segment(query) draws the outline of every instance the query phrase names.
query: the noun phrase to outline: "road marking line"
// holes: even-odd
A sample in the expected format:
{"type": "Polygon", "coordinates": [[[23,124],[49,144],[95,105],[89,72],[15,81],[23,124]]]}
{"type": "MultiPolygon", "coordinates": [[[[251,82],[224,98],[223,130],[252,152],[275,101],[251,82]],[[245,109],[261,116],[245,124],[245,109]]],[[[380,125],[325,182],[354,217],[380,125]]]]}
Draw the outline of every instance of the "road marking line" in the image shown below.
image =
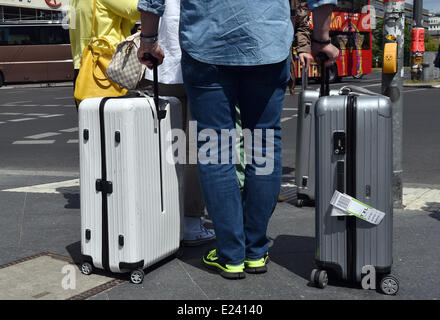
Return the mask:
{"type": "Polygon", "coordinates": [[[296,187],[296,185],[292,183],[288,182],[281,184],[281,187],[288,188],[292,188],[296,187]]]}
{"type": "Polygon", "coordinates": [[[24,121],[33,120],[36,118],[21,118],[17,119],[12,119],[7,121],[14,122],[19,122],[24,121]]]}
{"type": "MultiPolygon", "coordinates": [[[[22,105],[19,107],[38,107],[39,105],[34,104],[31,104],[27,105],[22,105]]],[[[4,104],[0,105],[0,106],[5,107],[17,107],[17,106],[9,104],[4,104]]]]}
{"type": "Polygon", "coordinates": [[[56,141],[54,140],[33,140],[25,141],[27,140],[24,140],[20,141],[15,141],[11,144],[26,145],[30,145],[45,144],[52,144],[56,141]]]}
{"type": "Polygon", "coordinates": [[[21,115],[24,113],[16,113],[10,112],[6,112],[4,113],[0,113],[0,115],[13,115],[13,116],[17,115],[21,115]]]}
{"type": "Polygon", "coordinates": [[[436,189],[424,188],[407,188],[403,187],[403,205],[405,206],[405,210],[411,210],[434,211],[440,211],[440,190],[436,189]]]}
{"type": "Polygon", "coordinates": [[[50,118],[55,117],[64,116],[64,114],[53,114],[51,115],[42,116],[39,118],[50,118]]]}
{"type": "MultiPolygon", "coordinates": [[[[75,105],[73,104],[54,105],[47,105],[29,104],[24,104],[26,105],[21,105],[18,107],[75,107],[75,105]]],[[[0,107],[17,107],[17,105],[9,104],[0,104],[0,107]]]]}
{"type": "Polygon", "coordinates": [[[5,122],[0,121],[0,124],[4,124],[5,122]]]}
{"type": "Polygon", "coordinates": [[[73,127],[75,128],[64,129],[58,131],[63,132],[69,133],[78,131],[78,127],[73,127]]]}
{"type": "Polygon", "coordinates": [[[73,143],[77,143],[80,141],[77,139],[71,139],[66,142],[69,144],[73,143]]]}
{"type": "Polygon", "coordinates": [[[26,116],[44,116],[49,114],[35,113],[30,113],[28,114],[23,114],[26,116]]]}
{"type": "MultiPolygon", "coordinates": [[[[33,193],[43,193],[54,194],[67,193],[63,191],[62,193],[63,189],[74,187],[79,187],[80,183],[80,179],[75,179],[69,180],[59,182],[43,184],[23,187],[1,190],[7,192],[12,192],[33,193]]],[[[71,190],[63,190],[68,191],[72,194],[71,190]]]]}
{"type": "Polygon", "coordinates": [[[281,123],[292,119],[295,117],[297,117],[297,115],[294,115],[290,117],[286,117],[281,119],[281,123]]]}
{"type": "Polygon", "coordinates": [[[418,91],[422,91],[426,90],[426,88],[422,88],[420,89],[415,89],[411,90],[403,91],[405,93],[418,91]]]}
{"type": "Polygon", "coordinates": [[[283,110],[291,111],[295,111],[299,109],[297,108],[283,108],[283,110]]]}
{"type": "Polygon", "coordinates": [[[383,84],[379,83],[374,84],[368,85],[367,85],[361,87],[371,87],[380,86],[383,84]]]}
{"type": "Polygon", "coordinates": [[[79,176],[79,172],[69,171],[43,171],[39,169],[29,170],[31,169],[25,170],[4,169],[0,169],[0,175],[9,175],[30,176],[41,176],[62,177],[73,177],[77,178],[79,176]]]}
{"type": "Polygon", "coordinates": [[[15,105],[21,103],[28,103],[33,101],[28,101],[30,100],[26,101],[20,101],[8,102],[11,104],[15,105]]]}
{"type": "Polygon", "coordinates": [[[62,133],[47,132],[45,133],[44,133],[28,136],[24,138],[26,139],[41,139],[53,136],[59,135],[62,133]]]}

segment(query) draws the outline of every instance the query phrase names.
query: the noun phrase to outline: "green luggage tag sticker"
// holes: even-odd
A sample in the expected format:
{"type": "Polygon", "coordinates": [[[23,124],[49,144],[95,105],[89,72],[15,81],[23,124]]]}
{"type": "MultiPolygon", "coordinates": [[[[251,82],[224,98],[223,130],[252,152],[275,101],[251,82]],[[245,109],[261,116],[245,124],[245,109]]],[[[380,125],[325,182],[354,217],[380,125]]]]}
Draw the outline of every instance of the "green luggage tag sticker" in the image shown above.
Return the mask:
{"type": "Polygon", "coordinates": [[[376,225],[380,224],[386,213],[373,208],[346,194],[340,192],[336,190],[330,202],[330,204],[334,207],[331,214],[333,216],[352,215],[360,219],[376,225]]]}

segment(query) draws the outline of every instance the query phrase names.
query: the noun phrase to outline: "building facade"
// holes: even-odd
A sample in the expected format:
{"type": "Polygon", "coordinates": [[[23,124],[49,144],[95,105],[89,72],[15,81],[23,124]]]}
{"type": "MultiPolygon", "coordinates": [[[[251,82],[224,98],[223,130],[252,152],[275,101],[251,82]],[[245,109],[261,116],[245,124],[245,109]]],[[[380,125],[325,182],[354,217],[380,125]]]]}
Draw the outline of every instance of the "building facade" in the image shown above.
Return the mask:
{"type": "Polygon", "coordinates": [[[440,15],[431,15],[428,20],[428,31],[430,35],[438,37],[440,36],[440,15]]]}
{"type": "MultiPolygon", "coordinates": [[[[384,15],[384,4],[383,0],[371,0],[371,5],[375,7],[376,13],[376,17],[380,19],[383,19],[384,15]]],[[[405,19],[408,23],[413,21],[413,5],[409,3],[405,3],[405,19]]],[[[430,16],[429,10],[423,9],[423,22],[422,20],[423,27],[428,28],[428,20],[430,16]]]]}

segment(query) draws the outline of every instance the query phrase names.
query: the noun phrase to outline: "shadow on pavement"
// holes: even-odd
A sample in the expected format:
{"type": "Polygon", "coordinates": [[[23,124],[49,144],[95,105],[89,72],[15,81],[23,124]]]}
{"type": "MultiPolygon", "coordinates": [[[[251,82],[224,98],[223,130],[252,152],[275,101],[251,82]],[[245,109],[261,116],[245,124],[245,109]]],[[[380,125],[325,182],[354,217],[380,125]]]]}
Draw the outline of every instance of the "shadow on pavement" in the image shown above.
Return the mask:
{"type": "MultiPolygon", "coordinates": [[[[308,281],[307,286],[312,287],[316,286],[310,281],[310,276],[313,269],[316,268],[314,257],[315,257],[315,238],[313,237],[288,235],[280,235],[273,240],[273,244],[269,249],[269,254],[271,261],[285,268],[300,277],[308,281]]],[[[338,287],[353,288],[359,288],[359,284],[341,280],[330,270],[328,270],[329,281],[329,285],[338,287]]]]}
{"type": "Polygon", "coordinates": [[[436,212],[429,214],[429,216],[439,221],[440,221],[440,212],[436,212]]]}
{"type": "Polygon", "coordinates": [[[309,280],[311,271],[315,266],[314,261],[315,239],[316,238],[304,236],[284,235],[279,235],[273,240],[273,244],[269,249],[269,256],[271,261],[285,268],[295,274],[305,279],[309,280]]]}
{"type": "Polygon", "coordinates": [[[295,172],[295,168],[289,167],[283,167],[282,169],[282,173],[283,175],[292,174],[295,172]]]}
{"type": "Polygon", "coordinates": [[[68,201],[64,208],[69,209],[80,209],[80,200],[79,187],[75,186],[76,187],[65,187],[56,189],[59,193],[63,194],[64,198],[68,201]]]}
{"type": "Polygon", "coordinates": [[[209,250],[216,248],[216,241],[214,240],[209,242],[202,245],[198,246],[187,247],[182,245],[179,251],[178,259],[185,263],[204,271],[215,273],[214,271],[208,269],[203,265],[202,258],[205,253],[209,250]]]}
{"type": "Polygon", "coordinates": [[[427,202],[423,208],[421,209],[424,211],[429,212],[435,214],[440,214],[440,203],[438,202],[427,202]]]}

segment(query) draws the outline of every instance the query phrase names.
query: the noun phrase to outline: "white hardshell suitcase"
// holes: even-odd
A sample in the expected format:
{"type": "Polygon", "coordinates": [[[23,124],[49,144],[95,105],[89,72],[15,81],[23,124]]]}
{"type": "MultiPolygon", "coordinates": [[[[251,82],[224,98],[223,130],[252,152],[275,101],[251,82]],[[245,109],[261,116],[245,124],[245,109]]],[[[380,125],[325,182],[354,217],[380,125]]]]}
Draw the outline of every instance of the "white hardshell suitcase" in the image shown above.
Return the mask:
{"type": "Polygon", "coordinates": [[[143,269],[176,252],[179,248],[181,237],[181,224],[183,209],[182,193],[183,173],[182,165],[174,164],[166,158],[167,151],[172,150],[171,141],[167,136],[172,128],[182,128],[182,106],[178,99],[170,97],[160,101],[159,111],[153,98],[144,96],[137,97],[93,98],[84,100],[79,107],[81,214],[81,249],[84,261],[80,270],[86,274],[91,273],[94,267],[117,273],[122,272],[131,272],[130,280],[134,283],[141,283],[144,275],[143,269]]]}

